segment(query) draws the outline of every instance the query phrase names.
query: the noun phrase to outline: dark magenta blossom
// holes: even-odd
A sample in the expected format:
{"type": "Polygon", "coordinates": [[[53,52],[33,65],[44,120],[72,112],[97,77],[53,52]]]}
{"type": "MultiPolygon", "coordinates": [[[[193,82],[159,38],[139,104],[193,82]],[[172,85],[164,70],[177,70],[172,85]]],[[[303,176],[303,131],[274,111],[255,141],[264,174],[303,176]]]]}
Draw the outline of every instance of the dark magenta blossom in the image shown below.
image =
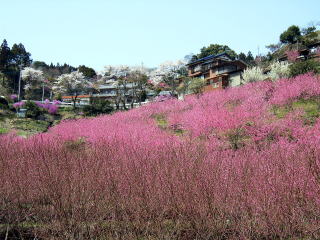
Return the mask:
{"type": "Polygon", "coordinates": [[[20,108],[26,103],[22,101],[19,102],[13,104],[14,109],[15,108],[20,108]]]}

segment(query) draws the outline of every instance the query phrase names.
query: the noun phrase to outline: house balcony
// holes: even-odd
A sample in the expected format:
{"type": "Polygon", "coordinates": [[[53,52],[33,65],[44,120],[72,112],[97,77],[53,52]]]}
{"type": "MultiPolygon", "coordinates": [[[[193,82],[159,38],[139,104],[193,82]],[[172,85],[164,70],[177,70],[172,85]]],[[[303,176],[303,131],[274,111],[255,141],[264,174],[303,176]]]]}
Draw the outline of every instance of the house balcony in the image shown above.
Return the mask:
{"type": "Polygon", "coordinates": [[[92,97],[114,97],[117,95],[114,93],[104,93],[100,94],[93,94],[92,97]]]}

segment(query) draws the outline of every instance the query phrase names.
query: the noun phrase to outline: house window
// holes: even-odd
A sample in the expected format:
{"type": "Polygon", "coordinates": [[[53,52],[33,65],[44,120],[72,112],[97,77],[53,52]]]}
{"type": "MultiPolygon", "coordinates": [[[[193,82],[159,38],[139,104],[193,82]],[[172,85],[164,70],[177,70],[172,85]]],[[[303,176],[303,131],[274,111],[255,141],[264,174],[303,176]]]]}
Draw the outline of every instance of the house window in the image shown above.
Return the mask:
{"type": "Polygon", "coordinates": [[[206,64],[203,66],[203,70],[206,71],[210,69],[211,67],[212,69],[212,64],[206,64]]]}
{"type": "Polygon", "coordinates": [[[222,74],[223,73],[229,72],[237,70],[237,66],[233,65],[228,65],[230,66],[223,66],[219,68],[218,69],[218,73],[222,74]]]}
{"type": "Polygon", "coordinates": [[[311,54],[316,53],[317,49],[318,48],[314,47],[310,49],[310,52],[311,54]]]}
{"type": "Polygon", "coordinates": [[[198,65],[194,67],[194,72],[197,72],[201,70],[201,65],[198,65]]]}
{"type": "Polygon", "coordinates": [[[218,88],[219,86],[219,82],[216,82],[212,84],[213,88],[218,88]]]}

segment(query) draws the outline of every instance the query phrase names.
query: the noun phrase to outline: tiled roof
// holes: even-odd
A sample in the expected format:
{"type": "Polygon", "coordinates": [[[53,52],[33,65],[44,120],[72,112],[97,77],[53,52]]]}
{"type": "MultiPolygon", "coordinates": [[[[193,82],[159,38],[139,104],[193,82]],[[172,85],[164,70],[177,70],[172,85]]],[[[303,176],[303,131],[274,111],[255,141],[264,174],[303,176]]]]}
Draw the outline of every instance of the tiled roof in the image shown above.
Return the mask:
{"type": "Polygon", "coordinates": [[[215,55],[210,55],[206,57],[199,59],[196,60],[187,64],[187,65],[191,65],[196,63],[205,61],[213,59],[220,57],[224,55],[227,55],[230,59],[231,57],[225,52],[215,55]]]}

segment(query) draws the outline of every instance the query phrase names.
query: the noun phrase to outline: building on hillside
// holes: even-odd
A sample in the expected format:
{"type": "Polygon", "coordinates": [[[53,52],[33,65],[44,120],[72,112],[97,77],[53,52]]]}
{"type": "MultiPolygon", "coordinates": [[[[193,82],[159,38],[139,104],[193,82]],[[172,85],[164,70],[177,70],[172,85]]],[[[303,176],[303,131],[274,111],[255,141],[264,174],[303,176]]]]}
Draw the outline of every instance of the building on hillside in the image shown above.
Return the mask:
{"type": "Polygon", "coordinates": [[[93,92],[92,97],[97,98],[101,98],[106,99],[111,101],[120,96],[125,97],[127,103],[131,103],[135,95],[139,93],[140,91],[138,88],[138,84],[134,83],[128,83],[124,85],[120,85],[115,81],[113,82],[107,82],[103,85],[99,85],[97,89],[93,92]]]}
{"type": "Polygon", "coordinates": [[[117,95],[117,86],[115,82],[107,82],[107,83],[100,85],[99,85],[97,89],[93,92],[92,97],[105,99],[108,100],[113,100],[117,95]]]}
{"type": "Polygon", "coordinates": [[[208,91],[218,89],[224,89],[224,88],[237,86],[241,84],[242,74],[243,70],[246,69],[247,65],[246,63],[240,60],[234,60],[226,53],[222,53],[217,55],[211,55],[194,61],[187,64],[189,77],[198,77],[204,79],[206,83],[205,89],[203,90],[208,91]]]}
{"type": "MultiPolygon", "coordinates": [[[[97,87],[98,88],[88,90],[87,94],[82,94],[77,97],[77,104],[82,105],[87,105],[91,103],[93,98],[94,99],[96,98],[108,100],[111,102],[116,102],[116,100],[120,98],[125,100],[126,104],[130,104],[133,103],[135,97],[140,91],[136,83],[127,83],[126,85],[122,85],[118,84],[116,80],[109,80],[102,84],[97,87]]],[[[154,98],[155,93],[147,89],[145,89],[146,93],[146,99],[154,98]]],[[[63,96],[62,99],[65,102],[72,102],[72,96],[63,96]]]]}
{"type": "MultiPolygon", "coordinates": [[[[308,46],[300,48],[298,51],[298,55],[296,59],[302,61],[310,59],[316,59],[320,60],[320,41],[313,43],[308,45],[308,46]]],[[[288,61],[288,57],[286,53],[280,57],[279,58],[278,60],[281,61],[288,61]]]]}
{"type": "MultiPolygon", "coordinates": [[[[80,94],[82,95],[78,95],[76,99],[78,105],[88,105],[90,104],[91,94],[80,94]]],[[[72,103],[72,100],[74,96],[66,95],[68,96],[62,96],[62,101],[68,103],[72,103]]]]}

